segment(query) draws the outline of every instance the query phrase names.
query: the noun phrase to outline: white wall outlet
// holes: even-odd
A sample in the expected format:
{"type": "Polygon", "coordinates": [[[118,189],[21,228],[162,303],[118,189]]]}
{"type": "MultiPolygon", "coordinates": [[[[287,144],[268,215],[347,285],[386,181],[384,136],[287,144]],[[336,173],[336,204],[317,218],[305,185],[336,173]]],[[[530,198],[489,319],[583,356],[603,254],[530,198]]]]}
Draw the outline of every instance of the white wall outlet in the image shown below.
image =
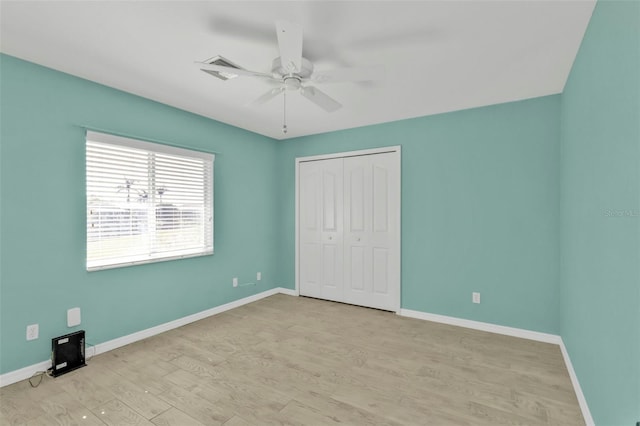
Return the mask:
{"type": "Polygon", "coordinates": [[[257,281],[260,281],[261,279],[261,272],[257,272],[257,276],[256,277],[257,281]]]}
{"type": "Polygon", "coordinates": [[[73,327],[81,324],[81,312],[79,307],[75,307],[77,308],[72,308],[67,311],[67,323],[68,327],[73,327]]]}
{"type": "Polygon", "coordinates": [[[476,304],[480,304],[480,293],[478,292],[473,292],[472,295],[472,302],[476,304]]]}
{"type": "Polygon", "coordinates": [[[233,287],[238,287],[238,278],[236,277],[234,277],[232,283],[233,281],[233,287]]]}
{"type": "Polygon", "coordinates": [[[37,324],[31,324],[33,325],[28,325],[26,329],[26,340],[28,341],[38,339],[39,335],[39,325],[37,324]]]}

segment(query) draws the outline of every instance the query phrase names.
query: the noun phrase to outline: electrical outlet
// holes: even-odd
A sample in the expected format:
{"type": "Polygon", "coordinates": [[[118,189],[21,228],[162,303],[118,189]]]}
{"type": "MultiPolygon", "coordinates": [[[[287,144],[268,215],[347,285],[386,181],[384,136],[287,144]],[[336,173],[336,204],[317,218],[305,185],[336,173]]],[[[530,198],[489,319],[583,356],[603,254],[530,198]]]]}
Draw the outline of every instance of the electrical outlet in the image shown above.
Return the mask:
{"type": "Polygon", "coordinates": [[[233,281],[233,287],[238,287],[238,278],[236,277],[234,277],[232,283],[233,281]]]}
{"type": "Polygon", "coordinates": [[[257,281],[260,281],[261,279],[261,272],[257,272],[257,278],[256,276],[257,281]]]}
{"type": "Polygon", "coordinates": [[[26,340],[28,341],[38,339],[39,335],[39,325],[37,324],[31,324],[33,325],[28,325],[26,329],[26,340]]]}
{"type": "Polygon", "coordinates": [[[472,295],[472,302],[476,304],[480,304],[480,293],[478,292],[473,292],[472,295]]]}

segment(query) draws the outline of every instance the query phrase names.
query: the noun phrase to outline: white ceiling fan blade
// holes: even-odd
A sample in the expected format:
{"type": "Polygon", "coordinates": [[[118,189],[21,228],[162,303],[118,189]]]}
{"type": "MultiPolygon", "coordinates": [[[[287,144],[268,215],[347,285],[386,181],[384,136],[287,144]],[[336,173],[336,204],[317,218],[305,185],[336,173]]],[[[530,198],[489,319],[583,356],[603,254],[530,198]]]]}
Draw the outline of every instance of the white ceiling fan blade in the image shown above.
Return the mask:
{"type": "Polygon", "coordinates": [[[285,88],[283,87],[277,87],[270,90],[264,94],[253,101],[252,101],[250,105],[257,106],[257,105],[261,105],[267,102],[277,96],[285,90],[285,88]]]}
{"type": "Polygon", "coordinates": [[[315,104],[323,109],[328,112],[332,112],[338,110],[343,106],[341,104],[326,94],[318,89],[312,86],[301,87],[301,94],[315,104]]]}
{"type": "Polygon", "coordinates": [[[317,83],[329,83],[350,82],[371,81],[382,80],[385,76],[385,68],[382,66],[372,66],[370,67],[362,67],[342,68],[324,71],[315,72],[311,77],[311,80],[317,83]]]}
{"type": "Polygon", "coordinates": [[[299,72],[301,70],[302,62],[302,54],[303,34],[302,27],[296,24],[285,21],[276,21],[276,28],[282,66],[286,70],[291,73],[299,72]]]}
{"type": "Polygon", "coordinates": [[[272,73],[270,74],[229,67],[218,65],[201,62],[194,62],[198,67],[203,70],[218,71],[216,72],[232,75],[249,76],[265,78],[273,79],[272,73]]]}

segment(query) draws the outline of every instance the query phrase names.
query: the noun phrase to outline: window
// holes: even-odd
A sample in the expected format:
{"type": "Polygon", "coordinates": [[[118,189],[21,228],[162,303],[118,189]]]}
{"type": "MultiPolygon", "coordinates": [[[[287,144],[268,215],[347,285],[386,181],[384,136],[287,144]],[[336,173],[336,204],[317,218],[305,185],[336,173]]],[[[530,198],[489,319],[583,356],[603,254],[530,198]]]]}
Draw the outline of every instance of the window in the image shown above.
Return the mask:
{"type": "Polygon", "coordinates": [[[213,254],[213,154],[194,151],[106,134],[87,131],[86,143],[87,247],[86,267],[88,271],[188,257],[213,254]]]}

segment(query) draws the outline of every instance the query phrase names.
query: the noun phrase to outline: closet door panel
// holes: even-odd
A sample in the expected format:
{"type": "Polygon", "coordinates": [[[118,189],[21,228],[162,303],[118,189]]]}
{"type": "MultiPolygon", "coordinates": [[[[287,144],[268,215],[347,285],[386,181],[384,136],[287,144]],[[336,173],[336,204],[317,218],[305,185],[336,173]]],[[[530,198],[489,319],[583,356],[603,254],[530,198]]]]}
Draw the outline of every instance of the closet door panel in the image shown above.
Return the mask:
{"type": "Polygon", "coordinates": [[[384,248],[373,248],[373,290],[374,294],[383,295],[389,295],[389,276],[388,272],[389,264],[389,251],[384,248]]]}
{"type": "Polygon", "coordinates": [[[299,259],[300,277],[300,294],[332,300],[340,300],[342,295],[344,267],[342,239],[343,229],[343,182],[342,159],[327,160],[300,163],[299,175],[300,225],[300,255],[299,259]]]}
{"type": "Polygon", "coordinates": [[[399,156],[388,153],[371,156],[372,186],[372,226],[370,240],[373,270],[373,282],[371,296],[371,306],[393,310],[399,308],[400,270],[400,171],[399,156]]]}
{"type": "Polygon", "coordinates": [[[372,174],[369,156],[345,157],[344,164],[345,186],[344,202],[345,232],[344,238],[345,250],[345,266],[344,301],[359,305],[370,306],[371,302],[372,282],[372,260],[370,243],[372,220],[372,174]]]}
{"type": "Polygon", "coordinates": [[[321,259],[321,245],[316,243],[304,243],[300,245],[300,257],[301,261],[300,266],[300,292],[304,295],[314,297],[321,297],[321,283],[322,277],[320,269],[321,264],[313,259],[321,259]]]}
{"type": "Polygon", "coordinates": [[[316,163],[302,163],[299,170],[299,232],[300,236],[299,255],[300,292],[305,295],[315,297],[321,297],[322,274],[320,269],[321,263],[317,260],[322,258],[321,229],[320,213],[321,209],[321,182],[322,172],[316,163]]]}
{"type": "Polygon", "coordinates": [[[389,183],[389,173],[387,169],[379,164],[372,164],[372,173],[373,177],[372,181],[373,207],[372,212],[373,232],[384,233],[389,230],[389,183]]]}
{"type": "Polygon", "coordinates": [[[360,305],[392,310],[397,309],[399,280],[394,277],[400,273],[393,268],[399,267],[399,262],[393,259],[399,255],[399,248],[394,240],[398,235],[398,226],[394,221],[398,216],[399,204],[393,205],[394,201],[399,200],[399,180],[394,180],[399,171],[396,167],[395,154],[386,153],[346,158],[344,164],[345,186],[345,266],[344,301],[360,305]]]}
{"type": "Polygon", "coordinates": [[[363,297],[364,293],[366,290],[365,284],[366,284],[365,272],[366,264],[366,253],[365,255],[366,248],[362,246],[352,245],[349,249],[349,255],[347,259],[345,259],[345,264],[348,269],[345,284],[347,284],[345,291],[358,293],[358,297],[363,297]]]}

